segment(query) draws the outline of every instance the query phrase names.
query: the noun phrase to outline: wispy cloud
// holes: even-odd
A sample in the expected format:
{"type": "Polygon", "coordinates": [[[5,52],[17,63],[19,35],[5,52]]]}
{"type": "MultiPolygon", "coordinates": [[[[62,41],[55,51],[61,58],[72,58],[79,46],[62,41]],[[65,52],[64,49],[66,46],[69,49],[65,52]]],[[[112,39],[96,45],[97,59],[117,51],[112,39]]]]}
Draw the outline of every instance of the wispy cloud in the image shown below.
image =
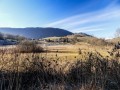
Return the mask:
{"type": "Polygon", "coordinates": [[[96,31],[105,30],[104,25],[105,27],[106,22],[109,23],[116,19],[118,19],[120,16],[120,10],[118,6],[116,6],[116,2],[119,0],[114,0],[114,1],[110,3],[107,7],[101,10],[94,12],[93,12],[82,14],[75,15],[61,20],[59,20],[55,22],[47,24],[46,26],[49,27],[61,28],[70,30],[74,32],[83,32],[96,31]],[[97,26],[95,27],[91,27],[91,25],[93,26],[94,24],[92,23],[96,23],[97,26]],[[100,25],[102,27],[96,27],[100,25]]]}
{"type": "Polygon", "coordinates": [[[100,31],[104,30],[102,27],[105,25],[96,25],[98,26],[94,26],[82,27],[76,28],[75,27],[74,32],[84,32],[82,31],[87,32],[100,31]]]}
{"type": "Polygon", "coordinates": [[[101,28],[98,28],[94,29],[87,29],[83,30],[85,29],[79,30],[79,32],[84,32],[82,31],[86,32],[90,32],[97,31],[101,31],[105,30],[101,28]]]}

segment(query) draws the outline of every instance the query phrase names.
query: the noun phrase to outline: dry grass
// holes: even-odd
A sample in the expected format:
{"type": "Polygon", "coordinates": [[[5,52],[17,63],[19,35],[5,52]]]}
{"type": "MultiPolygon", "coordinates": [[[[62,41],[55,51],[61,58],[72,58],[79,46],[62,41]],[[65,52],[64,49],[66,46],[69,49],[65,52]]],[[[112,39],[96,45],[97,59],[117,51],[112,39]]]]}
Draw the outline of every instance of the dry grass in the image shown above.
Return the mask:
{"type": "Polygon", "coordinates": [[[107,50],[111,51],[111,47],[102,47],[92,46],[88,44],[84,45],[82,43],[78,45],[72,45],[66,46],[68,45],[51,46],[47,47],[47,52],[41,53],[14,53],[16,52],[8,53],[8,51],[12,49],[8,48],[7,50],[3,49],[0,53],[0,81],[1,81],[0,85],[0,89],[3,90],[58,90],[108,90],[119,90],[120,88],[120,68],[119,57],[116,57],[110,56],[107,50]]]}

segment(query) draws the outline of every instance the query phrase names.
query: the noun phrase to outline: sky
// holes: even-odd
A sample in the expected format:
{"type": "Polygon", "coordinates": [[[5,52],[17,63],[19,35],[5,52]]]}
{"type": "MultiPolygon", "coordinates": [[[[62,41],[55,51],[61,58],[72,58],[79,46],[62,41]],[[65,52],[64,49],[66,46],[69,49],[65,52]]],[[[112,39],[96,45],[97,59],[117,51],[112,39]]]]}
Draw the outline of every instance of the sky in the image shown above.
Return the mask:
{"type": "Polygon", "coordinates": [[[50,27],[59,28],[63,29],[68,30],[74,33],[82,32],[96,36],[102,38],[113,38],[115,33],[116,29],[120,28],[120,0],[0,0],[0,27],[11,27],[15,28],[34,27],[50,27]]]}

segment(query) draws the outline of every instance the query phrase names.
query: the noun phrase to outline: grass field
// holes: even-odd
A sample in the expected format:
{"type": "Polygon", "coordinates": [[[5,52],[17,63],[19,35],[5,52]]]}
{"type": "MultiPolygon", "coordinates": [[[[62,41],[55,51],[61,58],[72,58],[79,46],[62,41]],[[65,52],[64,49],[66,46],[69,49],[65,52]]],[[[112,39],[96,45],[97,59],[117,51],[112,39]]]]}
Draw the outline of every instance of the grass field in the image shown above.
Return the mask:
{"type": "Polygon", "coordinates": [[[47,51],[39,53],[16,53],[11,51],[13,50],[14,52],[15,46],[0,47],[1,48],[0,57],[0,69],[1,73],[0,74],[2,84],[1,82],[0,84],[1,90],[35,90],[57,90],[55,89],[62,90],[113,90],[118,90],[120,89],[119,85],[120,85],[119,79],[120,81],[119,73],[120,75],[120,68],[119,57],[115,57],[110,55],[108,52],[111,52],[113,47],[109,46],[95,46],[88,44],[82,43],[78,43],[80,44],[70,45],[58,45],[50,46],[43,48],[47,51]]]}
{"type": "MultiPolygon", "coordinates": [[[[106,51],[111,51],[112,47],[104,47],[96,46],[92,46],[88,44],[87,43],[86,45],[82,43],[78,45],[58,45],[50,46],[46,47],[47,51],[46,52],[38,53],[11,53],[12,48],[15,48],[15,46],[0,47],[2,48],[0,49],[8,49],[4,52],[8,52],[8,53],[1,52],[0,56],[1,58],[1,62],[0,64],[5,66],[5,69],[8,70],[11,68],[7,68],[10,67],[14,66],[13,64],[13,60],[17,61],[18,65],[19,64],[18,66],[22,66],[23,63],[27,61],[26,58],[28,58],[31,62],[33,58],[31,57],[33,56],[41,58],[43,58],[50,61],[55,60],[61,64],[63,67],[68,61],[71,64],[77,61],[78,60],[82,60],[84,61],[88,59],[89,57],[88,58],[89,53],[93,53],[95,54],[99,53],[101,56],[105,58],[106,56],[109,60],[110,59],[112,58],[108,52],[106,51]],[[10,54],[9,52],[7,51],[10,51],[10,54]],[[20,60],[17,60],[18,59],[20,60]]],[[[20,69],[21,72],[22,70],[21,68],[19,67],[20,69]]],[[[0,68],[3,69],[3,67],[0,68]]],[[[10,69],[12,70],[12,68],[10,69]]]]}

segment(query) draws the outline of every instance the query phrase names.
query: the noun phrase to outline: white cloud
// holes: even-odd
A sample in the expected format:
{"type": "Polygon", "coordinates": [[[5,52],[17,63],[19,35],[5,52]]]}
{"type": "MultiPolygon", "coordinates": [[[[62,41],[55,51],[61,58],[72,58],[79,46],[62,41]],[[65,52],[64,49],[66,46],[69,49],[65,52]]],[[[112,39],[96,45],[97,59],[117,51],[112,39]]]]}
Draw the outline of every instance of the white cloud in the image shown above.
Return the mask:
{"type": "Polygon", "coordinates": [[[99,31],[103,31],[105,29],[99,28],[95,28],[91,29],[74,29],[74,30],[76,33],[79,32],[77,33],[82,32],[88,32],[99,31]]]}
{"type": "MultiPolygon", "coordinates": [[[[93,12],[82,14],[75,15],[61,20],[55,21],[57,22],[50,23],[44,26],[51,27],[60,28],[67,29],[72,31],[76,31],[74,32],[79,31],[77,32],[82,31],[86,32],[89,31],[95,31],[104,30],[104,28],[96,27],[93,27],[91,29],[91,24],[93,23],[97,23],[96,24],[98,26],[100,25],[101,27],[105,25],[106,23],[104,22],[107,22],[107,24],[109,20],[109,23],[113,21],[114,20],[119,18],[120,16],[120,10],[118,6],[115,6],[115,5],[118,0],[115,0],[104,9],[99,11],[93,12]]],[[[92,25],[93,26],[94,24],[92,25]]]]}

